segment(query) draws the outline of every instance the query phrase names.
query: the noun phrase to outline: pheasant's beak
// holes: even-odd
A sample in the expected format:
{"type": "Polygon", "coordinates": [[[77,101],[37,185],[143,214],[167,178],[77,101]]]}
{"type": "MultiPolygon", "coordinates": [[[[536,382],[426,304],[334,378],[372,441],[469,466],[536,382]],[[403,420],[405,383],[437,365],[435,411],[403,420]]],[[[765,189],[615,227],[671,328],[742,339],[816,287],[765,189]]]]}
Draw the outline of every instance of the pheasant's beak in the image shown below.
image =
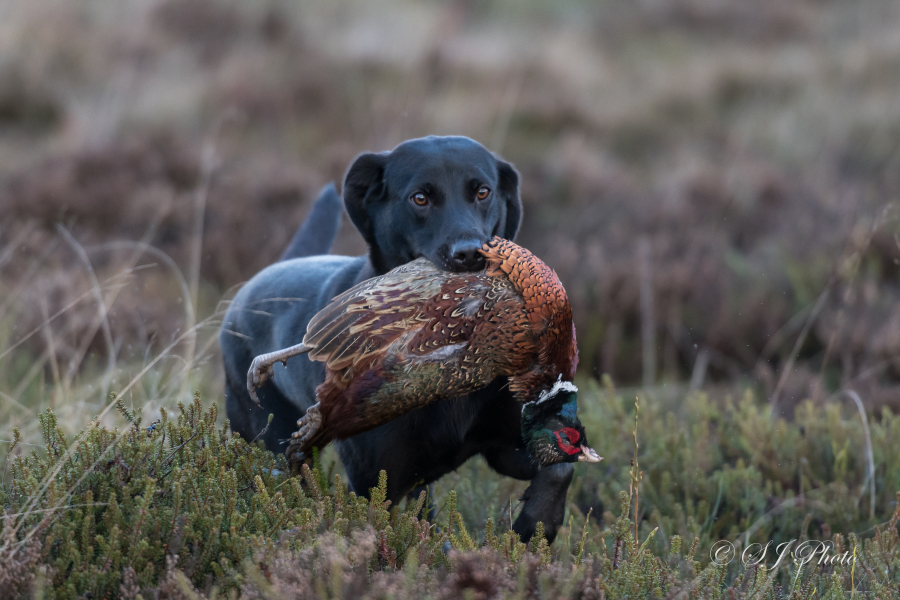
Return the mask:
{"type": "Polygon", "coordinates": [[[581,453],[579,456],[578,461],[583,462],[594,463],[598,463],[603,460],[593,449],[588,446],[582,445],[581,447],[580,445],[581,453]]]}

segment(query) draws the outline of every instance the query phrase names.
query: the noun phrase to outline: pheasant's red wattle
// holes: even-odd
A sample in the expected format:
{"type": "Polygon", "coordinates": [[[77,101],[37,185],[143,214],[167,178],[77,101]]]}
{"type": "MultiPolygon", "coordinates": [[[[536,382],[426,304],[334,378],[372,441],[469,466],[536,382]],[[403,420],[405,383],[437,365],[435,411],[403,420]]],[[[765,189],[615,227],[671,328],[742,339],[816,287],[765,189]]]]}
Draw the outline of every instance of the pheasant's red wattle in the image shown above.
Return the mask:
{"type": "Polygon", "coordinates": [[[576,429],[566,427],[559,431],[553,432],[557,440],[559,448],[567,454],[572,455],[579,452],[581,450],[568,442],[577,443],[580,436],[576,429]],[[561,433],[565,433],[569,441],[569,442],[562,439],[561,433]]]}
{"type": "Polygon", "coordinates": [[[578,443],[580,436],[579,432],[575,429],[571,427],[566,427],[559,431],[566,435],[569,441],[573,444],[578,443]]]}

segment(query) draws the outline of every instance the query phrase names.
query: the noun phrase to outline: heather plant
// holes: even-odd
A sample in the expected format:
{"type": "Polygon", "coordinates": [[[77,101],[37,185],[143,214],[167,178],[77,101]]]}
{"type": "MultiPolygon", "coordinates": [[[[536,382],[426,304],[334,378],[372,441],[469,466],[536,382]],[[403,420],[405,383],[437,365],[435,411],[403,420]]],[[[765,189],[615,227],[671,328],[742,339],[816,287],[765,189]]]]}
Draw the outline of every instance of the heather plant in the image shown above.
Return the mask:
{"type": "MultiPolygon", "coordinates": [[[[897,29],[900,15],[893,0],[865,0],[861,3],[712,0],[573,2],[418,3],[396,0],[376,10],[357,0],[328,1],[126,0],[104,8],[58,0],[35,0],[4,13],[0,98],[0,287],[24,289],[11,343],[45,321],[37,297],[52,316],[86,291],[82,262],[57,233],[62,223],[87,250],[100,282],[131,262],[138,240],[160,250],[140,256],[142,269],[108,306],[120,359],[161,347],[170,333],[186,326],[170,281],[171,265],[200,276],[211,302],[279,257],[323,184],[340,178],[357,152],[385,150],[408,138],[437,133],[469,134],[520,169],[525,217],[518,241],[557,270],[573,304],[583,369],[624,382],[754,378],[787,407],[848,381],[874,403],[900,407],[900,289],[896,284],[900,254],[896,199],[900,197],[897,29]],[[496,43],[495,51],[478,54],[482,35],[496,43]],[[363,43],[359,30],[382,32],[363,43]]],[[[53,334],[53,354],[66,363],[83,342],[99,353],[109,350],[93,329],[94,303],[80,302],[21,347],[43,358],[46,335],[53,334]]],[[[335,253],[364,253],[363,239],[346,223],[335,253]]]]}
{"type": "MultiPolygon", "coordinates": [[[[368,499],[359,498],[337,479],[331,494],[321,471],[305,469],[302,480],[285,476],[283,460],[232,435],[226,426],[218,426],[216,405],[204,412],[197,398],[173,416],[163,409],[162,418],[146,427],[120,402],[119,407],[132,424],[123,431],[109,430],[94,423],[71,442],[61,433],[52,410],[40,414],[45,453],[10,459],[10,482],[1,492],[5,513],[2,548],[4,559],[15,560],[0,580],[14,582],[21,588],[33,580],[23,575],[21,564],[42,563],[49,597],[74,598],[89,592],[98,597],[115,595],[124,581],[137,589],[155,586],[166,568],[174,569],[200,586],[211,577],[223,588],[235,587],[243,580],[237,568],[267,543],[288,535],[287,548],[300,548],[327,530],[342,536],[367,524],[379,530],[379,557],[388,564],[396,564],[411,545],[424,538],[411,512],[391,514],[383,502],[386,477],[368,499]],[[34,548],[41,548],[36,560],[34,548]]],[[[438,538],[424,560],[446,561],[438,538]]]]}
{"type": "MultiPolygon", "coordinates": [[[[894,449],[900,436],[900,417],[885,407],[878,414],[866,413],[864,419],[853,403],[837,401],[799,404],[791,420],[774,417],[769,406],[760,402],[754,391],[734,389],[668,394],[659,389],[636,392],[640,397],[639,452],[634,453],[634,395],[615,388],[608,377],[601,383],[589,379],[579,382],[579,414],[599,454],[606,457],[597,469],[578,464],[569,497],[574,530],[578,529],[592,509],[594,522],[612,523],[620,492],[634,487],[629,466],[635,459],[640,466],[638,521],[640,538],[657,529],[650,544],[659,553],[667,551],[672,534],[687,540],[699,538],[702,549],[723,538],[746,544],[772,540],[775,544],[803,537],[825,540],[837,532],[865,531],[886,520],[895,505],[895,492],[900,489],[900,458],[894,449]]],[[[481,524],[489,517],[508,524],[508,500],[517,498],[526,487],[492,475],[485,462],[476,459],[436,484],[439,496],[453,488],[464,501],[461,510],[468,524],[481,524]]]]}
{"type": "MultiPolygon", "coordinates": [[[[319,460],[296,477],[288,477],[284,460],[235,436],[218,419],[216,406],[203,409],[199,397],[148,425],[120,401],[117,406],[129,424],[120,430],[93,424],[72,440],[62,433],[52,410],[40,414],[43,449],[25,456],[13,447],[0,497],[5,513],[0,540],[0,597],[101,598],[147,598],[457,598],[567,597],[576,598],[662,597],[725,598],[843,598],[847,590],[874,592],[879,597],[897,597],[900,584],[900,507],[884,512],[883,489],[891,480],[878,476],[878,513],[868,521],[865,507],[852,511],[859,492],[849,453],[838,454],[826,500],[846,515],[827,513],[856,528],[829,530],[827,522],[811,525],[818,503],[791,503],[751,532],[737,532],[756,505],[747,498],[745,478],[728,478],[728,464],[697,462],[703,473],[670,473],[670,489],[658,489],[667,459],[696,460],[689,447],[655,442],[671,424],[652,401],[641,402],[640,422],[625,410],[626,402],[610,388],[595,398],[617,404],[631,424],[624,447],[633,468],[611,473],[587,469],[576,474],[576,495],[595,485],[608,507],[602,519],[580,516],[576,496],[567,526],[552,547],[539,530],[527,546],[492,517],[474,523],[453,490],[435,501],[440,508],[432,523],[423,517],[425,493],[401,507],[385,502],[386,474],[366,499],[348,491],[346,484],[319,460]],[[740,549],[764,536],[787,535],[800,520],[795,538],[814,539],[820,534],[853,559],[845,565],[805,565],[792,561],[771,572],[735,561],[721,565],[709,560],[710,543],[722,536],[740,549]],[[713,482],[722,489],[717,506],[710,510],[702,493],[713,482]],[[611,498],[606,493],[625,477],[628,482],[611,498]]],[[[798,415],[797,423],[774,422],[773,429],[806,427],[830,436],[830,443],[842,449],[840,431],[850,425],[831,407],[798,415]]],[[[747,407],[714,409],[706,399],[689,403],[719,416],[714,420],[700,420],[690,434],[710,437],[714,428],[733,426],[732,419],[742,419],[748,428],[764,425],[747,407]]],[[[889,415],[869,425],[877,448],[898,425],[889,415]]],[[[761,470],[749,480],[770,494],[776,472],[761,470]]],[[[584,412],[598,419],[613,405],[600,403],[584,412]]],[[[886,469],[885,454],[874,452],[876,469],[886,469]]],[[[784,483],[780,491],[790,497],[793,488],[784,483]]],[[[744,438],[727,437],[735,444],[751,442],[744,438]]],[[[796,453],[807,448],[788,445],[796,453]]]]}

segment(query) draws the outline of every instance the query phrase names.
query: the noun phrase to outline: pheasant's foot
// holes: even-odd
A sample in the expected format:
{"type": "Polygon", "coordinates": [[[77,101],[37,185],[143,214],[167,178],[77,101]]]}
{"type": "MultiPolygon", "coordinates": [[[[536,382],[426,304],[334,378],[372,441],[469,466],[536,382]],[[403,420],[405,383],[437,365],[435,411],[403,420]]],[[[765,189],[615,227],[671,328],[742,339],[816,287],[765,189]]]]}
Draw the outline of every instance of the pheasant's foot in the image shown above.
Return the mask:
{"type": "Polygon", "coordinates": [[[297,444],[304,445],[307,441],[311,440],[318,431],[322,423],[322,417],[318,403],[308,409],[307,412],[297,423],[299,427],[298,431],[292,434],[292,444],[295,439],[297,444]]]}
{"type": "Polygon", "coordinates": [[[309,451],[312,449],[311,443],[322,425],[322,417],[318,403],[308,409],[306,414],[297,423],[300,429],[292,434],[288,447],[285,453],[290,463],[297,469],[302,462],[311,461],[311,455],[309,451]]]}
{"type": "Polygon", "coordinates": [[[308,352],[312,349],[301,343],[296,345],[280,350],[260,355],[254,358],[248,371],[247,378],[247,390],[252,400],[258,405],[260,404],[255,390],[270,379],[274,377],[273,367],[275,363],[280,362],[286,367],[287,360],[293,356],[308,352]]]}

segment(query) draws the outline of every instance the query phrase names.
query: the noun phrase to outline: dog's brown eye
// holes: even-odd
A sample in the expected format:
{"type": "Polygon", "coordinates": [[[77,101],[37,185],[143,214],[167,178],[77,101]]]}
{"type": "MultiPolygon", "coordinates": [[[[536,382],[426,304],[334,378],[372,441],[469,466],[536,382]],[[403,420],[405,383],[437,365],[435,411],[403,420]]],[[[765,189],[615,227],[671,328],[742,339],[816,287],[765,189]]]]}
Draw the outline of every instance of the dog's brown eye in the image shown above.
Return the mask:
{"type": "Polygon", "coordinates": [[[487,186],[482,186],[477,192],[477,198],[480,200],[484,200],[488,198],[490,194],[491,190],[487,186]]]}
{"type": "Polygon", "coordinates": [[[424,206],[428,204],[428,198],[422,193],[417,193],[410,197],[414,203],[419,206],[424,206]]]}

